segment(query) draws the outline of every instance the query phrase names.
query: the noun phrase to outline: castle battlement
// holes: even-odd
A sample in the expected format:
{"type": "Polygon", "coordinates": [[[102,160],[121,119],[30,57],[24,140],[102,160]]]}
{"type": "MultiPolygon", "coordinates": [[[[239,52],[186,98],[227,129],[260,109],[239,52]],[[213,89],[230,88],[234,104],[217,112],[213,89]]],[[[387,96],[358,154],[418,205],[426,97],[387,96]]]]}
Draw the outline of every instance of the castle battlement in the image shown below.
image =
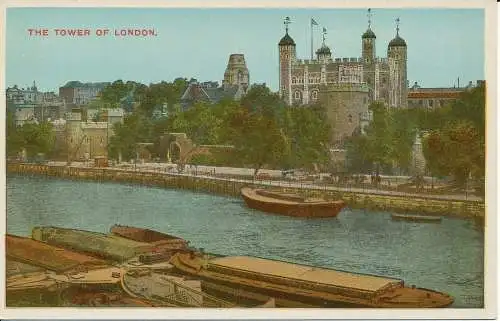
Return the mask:
{"type": "Polygon", "coordinates": [[[317,60],[318,59],[309,60],[311,59],[299,59],[295,60],[292,64],[295,66],[312,65],[314,65],[326,63],[326,64],[333,63],[334,61],[334,60],[330,58],[331,59],[326,59],[325,62],[317,60]]]}
{"type": "Polygon", "coordinates": [[[106,122],[82,122],[81,125],[82,129],[105,129],[108,127],[108,123],[106,122]]]}
{"type": "Polygon", "coordinates": [[[348,92],[352,91],[361,92],[368,92],[369,88],[367,84],[365,83],[334,83],[332,84],[328,84],[325,88],[327,92],[348,92]]]}

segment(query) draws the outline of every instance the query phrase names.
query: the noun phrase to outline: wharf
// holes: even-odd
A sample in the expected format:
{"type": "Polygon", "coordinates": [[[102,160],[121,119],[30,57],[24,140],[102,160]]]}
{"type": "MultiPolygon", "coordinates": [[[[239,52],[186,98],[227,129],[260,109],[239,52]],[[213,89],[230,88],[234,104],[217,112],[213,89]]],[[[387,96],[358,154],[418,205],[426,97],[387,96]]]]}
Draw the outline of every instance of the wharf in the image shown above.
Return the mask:
{"type": "Polygon", "coordinates": [[[252,180],[228,177],[219,177],[208,175],[198,175],[191,173],[173,173],[161,168],[122,168],[118,167],[96,168],[78,166],[44,165],[17,163],[8,163],[7,172],[25,175],[39,175],[48,177],[141,184],[142,185],[181,189],[240,197],[240,188],[247,186],[258,188],[269,188],[278,189],[282,192],[305,194],[309,197],[318,197],[333,200],[343,199],[352,208],[358,208],[379,211],[391,211],[401,213],[418,213],[424,215],[437,215],[484,219],[485,211],[485,204],[483,199],[474,196],[442,195],[421,194],[358,188],[348,188],[308,183],[301,183],[272,180],[252,180]]]}

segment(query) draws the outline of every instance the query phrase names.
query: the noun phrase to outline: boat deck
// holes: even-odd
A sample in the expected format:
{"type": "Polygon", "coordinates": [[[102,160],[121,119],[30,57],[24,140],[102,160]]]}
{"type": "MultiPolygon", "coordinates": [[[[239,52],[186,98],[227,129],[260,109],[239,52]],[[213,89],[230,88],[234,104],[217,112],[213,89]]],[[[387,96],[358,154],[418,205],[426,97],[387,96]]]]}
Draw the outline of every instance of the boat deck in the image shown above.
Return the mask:
{"type": "Polygon", "coordinates": [[[210,260],[209,266],[220,267],[267,275],[281,278],[292,279],[320,284],[330,285],[343,288],[354,289],[361,291],[372,292],[376,292],[390,286],[397,286],[403,282],[397,279],[338,271],[324,268],[320,268],[284,262],[244,256],[235,256],[231,257],[223,257],[210,260]]]}
{"type": "Polygon", "coordinates": [[[311,204],[332,203],[331,201],[327,201],[323,199],[319,198],[305,198],[295,194],[275,192],[263,190],[258,190],[247,188],[243,188],[241,192],[255,200],[263,202],[269,202],[276,203],[293,205],[300,204],[311,204]]]}
{"type": "Polygon", "coordinates": [[[6,235],[6,255],[13,260],[58,272],[66,271],[72,269],[82,266],[93,269],[101,268],[108,265],[106,261],[58,247],[41,242],[32,239],[10,235],[6,235]]]}

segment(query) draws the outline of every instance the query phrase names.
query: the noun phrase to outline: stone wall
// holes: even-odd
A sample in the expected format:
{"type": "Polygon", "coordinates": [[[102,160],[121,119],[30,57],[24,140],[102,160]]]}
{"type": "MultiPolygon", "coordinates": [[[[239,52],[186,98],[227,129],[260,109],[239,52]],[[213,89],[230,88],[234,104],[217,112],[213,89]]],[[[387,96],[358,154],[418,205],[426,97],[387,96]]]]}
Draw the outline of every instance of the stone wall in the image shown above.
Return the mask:
{"type": "MultiPolygon", "coordinates": [[[[171,173],[124,170],[112,168],[85,168],[14,163],[9,163],[6,172],[24,175],[36,175],[48,177],[131,183],[169,188],[183,189],[239,197],[241,187],[246,186],[265,188],[271,188],[264,181],[254,180],[231,179],[216,177],[180,175],[171,173]]],[[[301,194],[310,197],[323,197],[327,199],[344,199],[350,208],[389,211],[405,213],[410,212],[421,214],[465,217],[481,220],[484,224],[485,210],[485,203],[476,201],[450,200],[440,199],[435,197],[422,195],[421,197],[371,194],[367,192],[346,192],[326,189],[319,186],[312,188],[303,188],[284,186],[273,186],[272,188],[301,194]]]]}

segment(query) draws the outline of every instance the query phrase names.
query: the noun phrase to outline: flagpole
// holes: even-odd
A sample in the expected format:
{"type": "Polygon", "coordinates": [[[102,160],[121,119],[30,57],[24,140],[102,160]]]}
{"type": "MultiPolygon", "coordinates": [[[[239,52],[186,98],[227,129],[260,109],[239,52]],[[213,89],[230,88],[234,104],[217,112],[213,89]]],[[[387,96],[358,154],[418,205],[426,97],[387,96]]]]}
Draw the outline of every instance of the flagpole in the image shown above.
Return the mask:
{"type": "Polygon", "coordinates": [[[311,60],[313,60],[313,21],[312,17],[310,22],[311,28],[311,60]]]}

